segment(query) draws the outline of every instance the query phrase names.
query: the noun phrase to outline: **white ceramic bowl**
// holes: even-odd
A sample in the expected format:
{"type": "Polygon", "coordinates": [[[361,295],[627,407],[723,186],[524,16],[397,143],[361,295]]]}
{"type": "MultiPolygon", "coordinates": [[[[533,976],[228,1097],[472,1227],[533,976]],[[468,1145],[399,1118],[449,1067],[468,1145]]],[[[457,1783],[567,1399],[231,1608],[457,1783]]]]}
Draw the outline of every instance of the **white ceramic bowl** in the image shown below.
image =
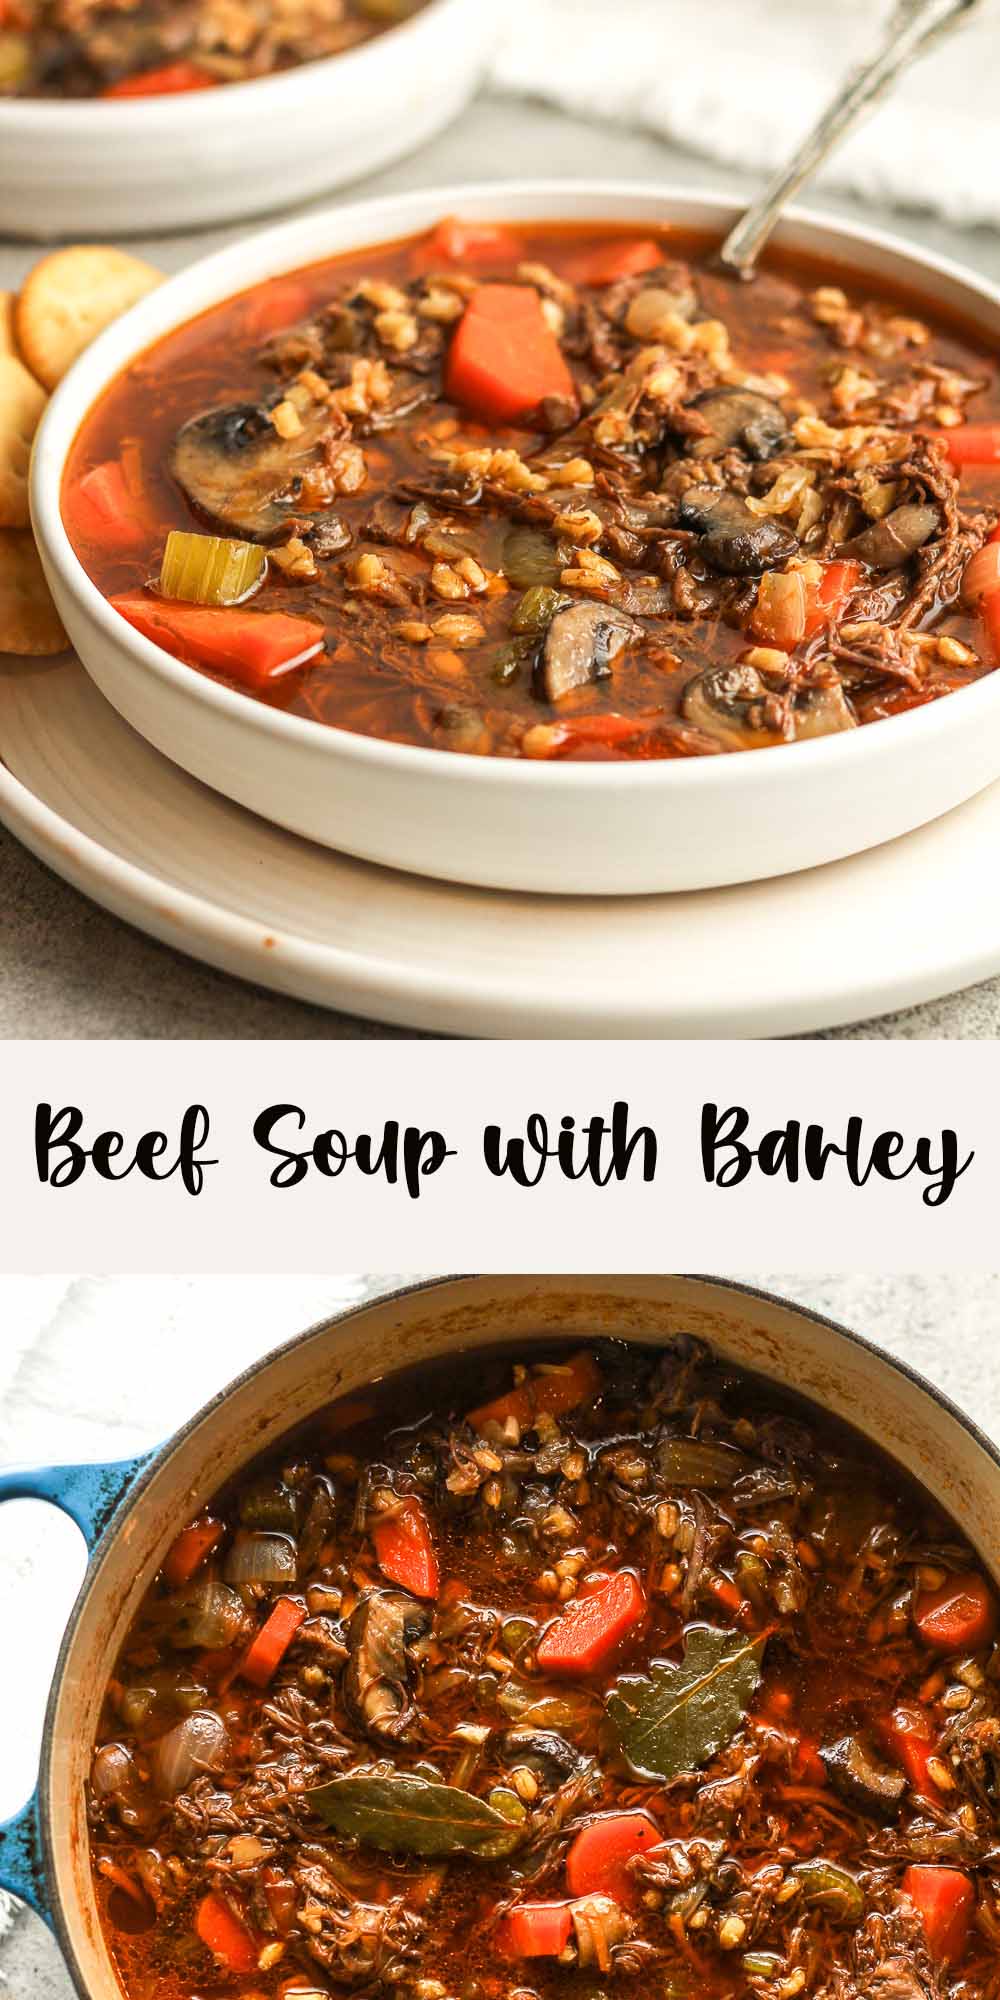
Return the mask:
{"type": "MultiPolygon", "coordinates": [[[[125,624],[90,581],[69,544],[58,505],[66,452],[95,396],[151,341],[245,286],[334,253],[417,232],[453,210],[494,219],[612,219],[724,228],[737,211],[725,200],[675,189],[615,184],[554,182],[450,188],[376,200],[293,221],[205,259],[148,297],[86,352],[54,397],[39,431],[32,476],[32,512],[42,558],[64,622],[85,666],[108,699],[154,745],[209,785],[269,818],[326,845],[404,870],[487,887],[569,894],[627,894],[712,887],[785,874],[870,848],[926,822],[974,794],[1000,774],[1000,672],[915,711],[828,738],[738,754],[638,764],[547,763],[463,755],[378,741],[281,713],[181,665],[125,624]]],[[[1000,335],[1000,290],[886,236],[799,211],[784,220],[777,240],[909,284],[1000,335]]]]}
{"type": "Polygon", "coordinates": [[[28,1495],[62,1503],[92,1540],[104,1528],[72,1616],[55,1674],[46,1722],[37,1804],[0,1831],[0,1882],[32,1898],[54,1924],[79,2000],[121,2000],[121,1991],[100,1926],[89,1859],[84,1787],[104,1689],[131,1621],[182,1520],[191,1518],[230,1477],[329,1401],[391,1371],[432,1358],[505,1342],[521,1355],[537,1341],[608,1334],[657,1346],[679,1331],[697,1333],[729,1361],[802,1394],[849,1423],[925,1485],[951,1514],[994,1575],[1000,1574],[1000,1456],[973,1424],[910,1370],[855,1335],[803,1307],[719,1279],[670,1275],[630,1277],[505,1276],[440,1279],[376,1300],[305,1334],[254,1367],[157,1453],[137,1466],[55,1469],[0,1475],[0,1499],[28,1495]]]}
{"type": "Polygon", "coordinates": [[[432,0],[416,17],[347,52],[268,77],[203,92],[117,101],[0,99],[0,234],[42,240],[68,236],[154,234],[227,222],[289,206],[368,174],[413,150],[437,133],[469,100],[485,69],[497,33],[495,11],[481,0],[432,0]]]}

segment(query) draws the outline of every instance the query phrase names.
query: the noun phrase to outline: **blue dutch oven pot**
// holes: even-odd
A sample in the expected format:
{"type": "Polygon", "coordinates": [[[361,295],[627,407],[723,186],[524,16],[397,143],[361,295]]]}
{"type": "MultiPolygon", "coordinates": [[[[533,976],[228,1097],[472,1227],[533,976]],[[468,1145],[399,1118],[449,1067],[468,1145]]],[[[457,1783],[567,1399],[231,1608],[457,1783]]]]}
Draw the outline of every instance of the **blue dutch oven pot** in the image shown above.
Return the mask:
{"type": "Polygon", "coordinates": [[[504,1343],[523,1355],[537,1341],[610,1335],[656,1345],[682,1330],[702,1337],[733,1362],[808,1397],[888,1451],[949,1510],[995,1577],[1000,1575],[1000,1453],[972,1422],[906,1366],[822,1315],[745,1286],[707,1276],[473,1277],[434,1279],[381,1297],[316,1326],[259,1362],[154,1454],[116,1464],[14,1470],[0,1477],[0,1498],[33,1497],[61,1506],[81,1528],[92,1553],[61,1649],[48,1702],[37,1792],[27,1807],[0,1828],[0,1884],[32,1905],[52,1924],[81,2000],[122,2000],[120,1987],[101,1931],[90,1868],[84,1788],[104,1689],[137,1606],[177,1532],[230,1476],[329,1401],[405,1365],[504,1343]]]}

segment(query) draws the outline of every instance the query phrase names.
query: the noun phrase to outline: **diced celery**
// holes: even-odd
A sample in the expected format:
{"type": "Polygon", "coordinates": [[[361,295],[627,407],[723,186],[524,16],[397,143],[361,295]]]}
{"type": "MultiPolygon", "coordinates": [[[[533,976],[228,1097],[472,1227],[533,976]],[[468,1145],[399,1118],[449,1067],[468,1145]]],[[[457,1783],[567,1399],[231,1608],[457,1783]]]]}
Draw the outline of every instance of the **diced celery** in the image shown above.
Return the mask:
{"type": "Polygon", "coordinates": [[[494,679],[503,687],[516,679],[525,661],[530,658],[538,642],[526,635],[513,638],[499,648],[494,658],[491,671],[494,679]]]}
{"type": "Polygon", "coordinates": [[[0,32],[0,91],[11,92],[17,90],[26,77],[30,66],[30,47],[27,36],[12,31],[0,32]]]}
{"type": "Polygon", "coordinates": [[[201,605],[230,606],[243,602],[261,586],[267,570],[267,558],[264,550],[257,544],[174,530],[169,533],[162,561],[159,587],[165,597],[201,605]]]}
{"type": "Polygon", "coordinates": [[[565,595],[544,585],[535,585],[525,592],[515,609],[511,622],[511,630],[515,633],[540,633],[546,630],[558,610],[570,601],[565,595]]]}

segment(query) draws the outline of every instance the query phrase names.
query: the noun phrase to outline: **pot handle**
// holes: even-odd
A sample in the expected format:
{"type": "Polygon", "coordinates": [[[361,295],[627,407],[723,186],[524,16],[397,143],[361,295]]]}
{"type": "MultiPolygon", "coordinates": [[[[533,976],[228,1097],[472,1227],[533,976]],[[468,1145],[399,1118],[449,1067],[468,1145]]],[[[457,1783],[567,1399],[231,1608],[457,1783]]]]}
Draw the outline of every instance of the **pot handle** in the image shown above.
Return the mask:
{"type": "MultiPolygon", "coordinates": [[[[118,1504],[154,1454],[148,1453],[119,1462],[14,1468],[0,1473],[0,1501],[22,1498],[40,1499],[60,1507],[78,1526],[91,1552],[118,1504]]],[[[0,1888],[27,1903],[48,1922],[52,1921],[45,1880],[37,1791],[20,1812],[0,1825],[0,1888]]]]}

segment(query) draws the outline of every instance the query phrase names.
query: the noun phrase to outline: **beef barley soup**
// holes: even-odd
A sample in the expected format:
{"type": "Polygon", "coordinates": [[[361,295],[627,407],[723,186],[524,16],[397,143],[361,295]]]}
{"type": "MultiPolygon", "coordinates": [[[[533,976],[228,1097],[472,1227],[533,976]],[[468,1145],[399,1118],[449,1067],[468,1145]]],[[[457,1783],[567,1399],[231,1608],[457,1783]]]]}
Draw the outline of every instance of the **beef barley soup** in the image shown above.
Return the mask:
{"type": "Polygon", "coordinates": [[[315,2000],[351,1992],[424,2000],[679,2000],[752,1994],[760,2000],[979,2000],[998,1989],[1000,1735],[996,1597],[973,1551],[934,1500],[855,1433],[679,1337],[663,1351],[606,1342],[436,1363],[329,1407],[183,1523],[128,1635],[105,1696],[89,1791],[93,1868],[105,1936],[130,2000],[315,2000]]]}
{"type": "Polygon", "coordinates": [[[848,731],[966,687],[1000,659],[1000,402],[996,369],[982,337],[860,276],[776,253],[751,286],[716,273],[705,238],[577,225],[448,223],[416,239],[351,254],[257,287],[168,336],[126,371],[86,419],[69,460],[62,499],[68,531],[86,569],[127,621],[185,662],[272,705],[344,730],[447,750],[535,758],[642,759],[727,753],[848,731]]]}
{"type": "Polygon", "coordinates": [[[0,7],[0,98],[123,99],[177,94],[265,76],[349,50],[417,12],[427,0],[2,0],[0,7]]]}

